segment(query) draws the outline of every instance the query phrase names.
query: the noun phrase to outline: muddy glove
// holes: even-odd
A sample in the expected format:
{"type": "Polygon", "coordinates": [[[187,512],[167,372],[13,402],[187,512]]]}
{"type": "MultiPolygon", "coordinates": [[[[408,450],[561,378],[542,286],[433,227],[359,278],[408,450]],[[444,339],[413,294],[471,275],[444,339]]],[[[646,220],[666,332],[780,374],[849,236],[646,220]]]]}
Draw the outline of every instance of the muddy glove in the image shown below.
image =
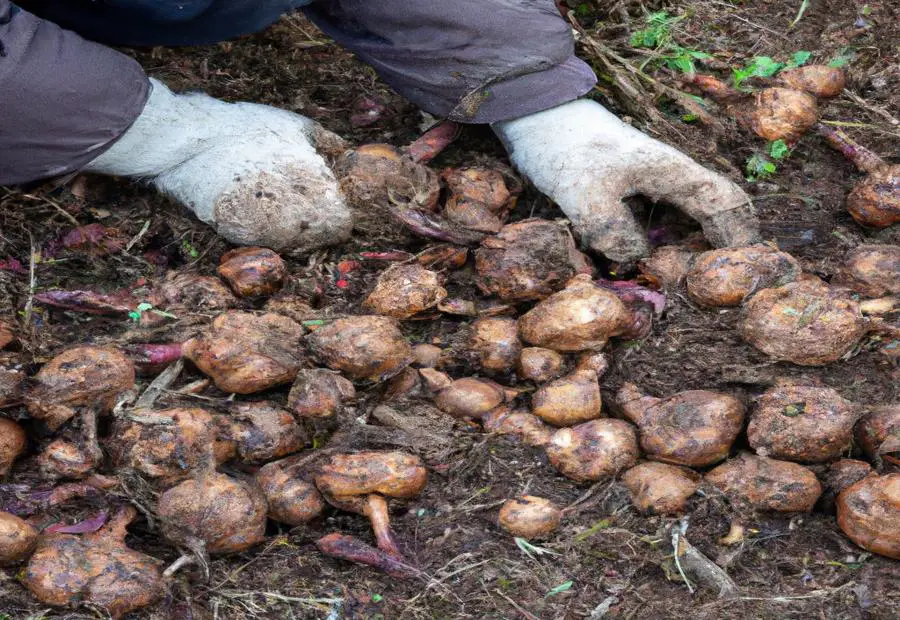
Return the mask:
{"type": "Polygon", "coordinates": [[[650,249],[646,236],[621,199],[638,194],[673,204],[701,224],[708,240],[716,247],[746,245],[759,239],[757,221],[748,196],[730,180],[703,167],[681,152],[646,135],[626,124],[594,101],[579,100],[517,119],[494,124],[494,129],[504,142],[516,167],[541,191],[556,202],[572,222],[584,245],[616,261],[629,262],[648,254],[650,249]]]}
{"type": "Polygon", "coordinates": [[[352,227],[351,214],[342,197],[335,177],[317,150],[334,151],[342,148],[342,140],[310,119],[268,106],[248,103],[226,103],[202,94],[174,94],[161,82],[151,79],[152,90],[143,112],[120,139],[83,169],[88,172],[140,178],[185,205],[226,239],[238,244],[259,245],[279,250],[316,248],[339,243],[349,238],[352,227]]]}

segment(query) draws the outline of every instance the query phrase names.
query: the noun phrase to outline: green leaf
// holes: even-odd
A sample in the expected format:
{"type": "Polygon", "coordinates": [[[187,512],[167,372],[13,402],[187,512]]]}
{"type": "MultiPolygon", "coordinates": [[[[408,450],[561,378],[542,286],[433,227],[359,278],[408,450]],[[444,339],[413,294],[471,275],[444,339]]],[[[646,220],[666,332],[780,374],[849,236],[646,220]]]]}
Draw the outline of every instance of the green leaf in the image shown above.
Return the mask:
{"type": "Polygon", "coordinates": [[[548,554],[549,555],[558,555],[560,554],[551,550],[533,545],[523,538],[519,537],[515,537],[514,540],[517,546],[527,555],[531,557],[548,554]]]}
{"type": "Polygon", "coordinates": [[[133,311],[128,313],[128,316],[131,320],[136,322],[140,320],[141,316],[141,312],[133,311]]]}
{"type": "Polygon", "coordinates": [[[794,53],[790,62],[791,66],[798,67],[803,65],[807,63],[810,59],[813,54],[809,51],[802,50],[794,53]]]}
{"type": "Polygon", "coordinates": [[[671,64],[670,68],[680,71],[687,74],[695,72],[695,68],[693,63],[689,57],[683,56],[678,56],[671,60],[671,64]]]}
{"type": "Polygon", "coordinates": [[[846,66],[849,62],[849,58],[845,56],[840,56],[831,60],[827,63],[829,67],[838,68],[846,66]]]}
{"type": "Polygon", "coordinates": [[[376,593],[371,596],[372,603],[373,602],[377,603],[383,600],[383,596],[379,594],[376,593]]]}
{"type": "Polygon", "coordinates": [[[714,57],[710,54],[695,50],[686,50],[687,53],[692,57],[696,59],[709,59],[714,57]]]}
{"type": "Polygon", "coordinates": [[[768,161],[763,164],[762,168],[765,173],[771,174],[775,173],[777,169],[777,165],[772,162],[768,161]]]}
{"type": "Polygon", "coordinates": [[[775,159],[780,160],[786,157],[790,153],[790,149],[783,139],[778,139],[769,144],[769,155],[775,159]]]}
{"type": "Polygon", "coordinates": [[[551,589],[545,596],[545,598],[559,594],[567,591],[572,588],[574,583],[571,579],[551,589]]]}
{"type": "Polygon", "coordinates": [[[754,75],[761,77],[770,77],[779,71],[784,65],[775,61],[770,57],[763,56],[754,58],[754,75]]]}
{"type": "Polygon", "coordinates": [[[800,403],[795,403],[785,406],[782,412],[784,416],[793,418],[799,416],[805,412],[805,402],[798,402],[800,403]]]}
{"type": "Polygon", "coordinates": [[[140,312],[144,312],[149,310],[153,308],[152,304],[145,302],[139,303],[136,309],[140,312]]]}

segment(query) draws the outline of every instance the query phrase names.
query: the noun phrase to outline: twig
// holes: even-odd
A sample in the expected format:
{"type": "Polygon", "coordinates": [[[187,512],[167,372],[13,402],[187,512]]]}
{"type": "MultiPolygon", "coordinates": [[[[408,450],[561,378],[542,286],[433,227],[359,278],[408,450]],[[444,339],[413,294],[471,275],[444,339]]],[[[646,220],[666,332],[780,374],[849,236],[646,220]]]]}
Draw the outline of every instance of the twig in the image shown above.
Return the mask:
{"type": "Polygon", "coordinates": [[[181,373],[184,367],[184,360],[178,360],[170,365],[157,376],[144,391],[138,399],[134,406],[135,409],[146,408],[151,408],[160,395],[171,386],[181,373]]]}
{"type": "Polygon", "coordinates": [[[72,223],[76,226],[81,226],[77,219],[52,200],[50,200],[45,197],[37,196],[30,194],[21,194],[22,197],[28,199],[40,202],[47,205],[51,206],[72,223]]]}
{"type": "Polygon", "coordinates": [[[30,231],[28,232],[30,247],[29,274],[29,290],[27,300],[24,309],[24,320],[27,328],[31,329],[31,319],[33,308],[34,298],[36,287],[36,274],[35,263],[36,249],[32,235],[30,231]]]}
{"type": "Polygon", "coordinates": [[[140,231],[127,243],[124,249],[125,252],[129,252],[132,248],[146,233],[149,229],[151,222],[150,218],[144,224],[140,231]]]}
{"type": "Polygon", "coordinates": [[[496,589],[493,591],[503,598],[526,618],[529,620],[539,620],[538,618],[520,606],[513,600],[504,594],[500,590],[496,589]]]}
{"type": "Polygon", "coordinates": [[[680,556],[681,536],[681,532],[679,528],[675,527],[672,530],[672,543],[674,551],[674,561],[678,571],[689,591],[692,595],[694,592],[693,586],[682,568],[679,557],[680,556]]]}

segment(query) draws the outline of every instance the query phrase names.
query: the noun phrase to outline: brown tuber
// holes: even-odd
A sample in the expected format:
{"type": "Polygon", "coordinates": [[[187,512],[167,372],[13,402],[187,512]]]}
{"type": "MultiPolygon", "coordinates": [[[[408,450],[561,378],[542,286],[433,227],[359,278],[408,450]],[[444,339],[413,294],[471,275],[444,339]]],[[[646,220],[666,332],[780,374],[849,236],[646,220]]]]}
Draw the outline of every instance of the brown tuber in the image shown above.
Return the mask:
{"type": "Polygon", "coordinates": [[[434,402],[438,409],[457,418],[480,418],[496,407],[507,401],[507,391],[501,386],[487,379],[471,378],[467,377],[455,380],[436,394],[434,402]]]}
{"type": "Polygon", "coordinates": [[[20,425],[14,421],[9,419],[0,417],[0,479],[4,478],[10,470],[14,462],[24,451],[26,444],[26,436],[24,431],[20,425]]]}
{"type": "Polygon", "coordinates": [[[560,351],[577,351],[603,348],[610,337],[622,334],[631,324],[631,313],[615,294],[592,283],[590,276],[580,275],[572,279],[563,290],[552,295],[539,303],[519,319],[520,337],[530,344],[560,351]]]}
{"type": "Polygon", "coordinates": [[[191,360],[200,370],[212,378],[217,388],[225,392],[241,394],[250,394],[292,381],[301,367],[303,360],[302,347],[303,327],[284,316],[269,313],[258,316],[248,312],[230,311],[218,316],[204,332],[188,341],[183,346],[184,356],[191,360]]]}
{"type": "Polygon", "coordinates": [[[525,444],[534,447],[543,447],[549,444],[555,430],[533,414],[523,410],[516,410],[502,405],[490,411],[480,419],[486,431],[502,435],[515,435],[525,444]]]}
{"type": "Polygon", "coordinates": [[[791,256],[766,245],[757,245],[739,248],[725,248],[702,253],[696,259],[686,277],[688,295],[697,303],[708,307],[737,306],[759,290],[775,286],[781,286],[795,280],[801,273],[801,265],[791,256]]]}
{"type": "Polygon", "coordinates": [[[696,256],[695,252],[685,247],[671,245],[673,246],[661,246],[654,249],[649,257],[640,261],[638,266],[642,277],[651,286],[665,290],[674,289],[681,285],[690,269],[696,256]]]}
{"type": "Polygon", "coordinates": [[[227,252],[221,257],[219,266],[217,270],[219,274],[228,284],[235,294],[241,297],[254,297],[274,294],[283,287],[288,274],[286,265],[282,258],[275,252],[268,248],[254,247],[240,247],[227,252]]]}
{"type": "Polygon", "coordinates": [[[0,566],[7,566],[15,563],[27,557],[34,549],[38,541],[38,532],[31,524],[15,515],[0,511],[0,566]]]}
{"type": "Polygon", "coordinates": [[[715,486],[739,506],[764,511],[795,512],[807,512],[811,511],[822,492],[822,487],[813,472],[798,464],[745,453],[720,465],[706,474],[705,481],[715,486]]]}
{"type": "Polygon", "coordinates": [[[338,373],[327,369],[310,369],[299,372],[289,393],[287,407],[295,415],[302,418],[319,418],[330,417],[342,411],[345,403],[355,398],[356,392],[353,384],[338,373]]]}
{"type": "Polygon", "coordinates": [[[634,466],[639,456],[636,432],[632,425],[622,420],[612,419],[597,419],[573,427],[560,429],[554,433],[546,450],[550,463],[565,476],[578,482],[598,480],[604,477],[613,476],[634,466]]]}
{"type": "Polygon", "coordinates": [[[423,311],[434,307],[447,296],[447,292],[441,285],[438,274],[423,267],[416,263],[411,264],[395,265],[380,273],[374,289],[363,303],[363,307],[378,314],[399,319],[407,319],[423,311]]]}
{"type": "Polygon", "coordinates": [[[219,433],[217,439],[220,442],[231,444],[233,450],[242,461],[249,463],[259,463],[282,457],[300,450],[306,445],[308,439],[306,433],[295,421],[289,412],[268,402],[241,402],[233,405],[229,414],[216,416],[219,433]]]}
{"type": "Polygon", "coordinates": [[[500,510],[498,518],[500,526],[506,531],[516,537],[531,539],[546,537],[551,534],[558,528],[562,518],[562,511],[549,500],[539,497],[526,495],[505,501],[500,510]]]}
{"type": "Polygon", "coordinates": [[[366,315],[368,316],[354,316],[336,320],[315,330],[307,339],[308,346],[317,359],[332,369],[345,373],[351,380],[376,382],[385,380],[396,374],[412,362],[413,358],[411,347],[398,328],[395,320],[387,317],[366,315]]]}
{"type": "Polygon", "coordinates": [[[51,534],[42,537],[24,572],[22,582],[42,603],[55,606],[64,606],[76,603],[86,603],[105,609],[110,616],[117,619],[132,611],[151,605],[161,598],[165,591],[159,560],[129,548],[125,544],[126,526],[136,515],[136,510],[130,506],[122,509],[98,531],[80,536],[65,534],[51,534]]]}
{"type": "Polygon", "coordinates": [[[533,394],[531,404],[533,413],[547,423],[560,427],[571,426],[600,417],[602,403],[597,374],[592,370],[583,370],[553,381],[542,386],[533,394]]]}
{"type": "Polygon", "coordinates": [[[740,329],[745,340],[773,358],[805,366],[823,365],[836,361],[851,350],[869,329],[858,304],[843,292],[832,288],[820,281],[810,279],[760,291],[746,303],[744,316],[740,329]]]}
{"type": "Polygon", "coordinates": [[[882,459],[900,465],[900,404],[890,404],[873,408],[862,417],[856,425],[855,430],[856,441],[867,455],[874,460],[882,459]]]}
{"type": "Polygon", "coordinates": [[[843,490],[837,498],[837,515],[838,525],[853,542],[866,550],[895,559],[900,560],[900,472],[881,476],[870,475],[843,490]]]}
{"type": "Polygon", "coordinates": [[[742,429],[745,408],[737,399],[726,394],[702,390],[685,391],[666,398],[655,398],[641,394],[635,385],[626,382],[617,394],[616,400],[625,416],[639,426],[641,446],[651,459],[678,465],[701,467],[713,464],[725,458],[728,454],[732,444],[742,429]]]}
{"type": "Polygon", "coordinates": [[[414,366],[421,368],[434,368],[440,364],[443,353],[442,348],[429,344],[421,344],[413,346],[414,366]]]}
{"type": "Polygon", "coordinates": [[[542,299],[561,289],[570,278],[586,269],[586,260],[577,249],[568,229],[555,222],[538,219],[528,219],[504,226],[497,235],[486,237],[475,254],[475,263],[478,287],[487,295],[495,294],[505,301],[522,301],[542,299]]]}
{"type": "Polygon", "coordinates": [[[328,462],[321,466],[315,478],[316,485],[330,503],[341,509],[361,514],[369,518],[376,538],[379,549],[398,559],[402,557],[389,522],[387,498],[407,499],[417,496],[425,487],[427,480],[427,472],[419,457],[400,452],[364,452],[355,454],[340,454],[331,457],[328,462]]]}
{"type": "Polygon", "coordinates": [[[888,295],[900,294],[900,245],[861,245],[850,252],[840,269],[831,282],[834,284],[846,287],[866,297],[876,298],[888,295]]]}
{"type": "Polygon", "coordinates": [[[367,144],[344,153],[335,164],[335,172],[340,182],[343,192],[353,205],[359,208],[370,208],[372,204],[388,205],[394,197],[399,197],[428,210],[434,210],[439,199],[440,187],[438,175],[431,169],[402,154],[397,148],[387,144],[367,144]]]}
{"type": "Polygon", "coordinates": [[[650,461],[641,463],[625,472],[622,477],[622,482],[629,491],[633,505],[645,514],[680,514],[685,512],[688,498],[696,492],[700,485],[700,475],[690,469],[663,463],[650,461]]]}
{"type": "Polygon", "coordinates": [[[61,439],[56,439],[44,448],[37,459],[38,468],[45,477],[52,479],[80,479],[89,475],[100,463],[101,454],[92,451],[79,444],[61,439]]]}
{"type": "Polygon", "coordinates": [[[786,87],[805,92],[818,98],[830,98],[839,95],[843,90],[846,84],[846,74],[842,69],[825,65],[806,65],[781,71],[777,76],[777,82],[786,87]]]}
{"type": "Polygon", "coordinates": [[[510,193],[507,188],[503,174],[496,170],[479,167],[471,167],[446,170],[442,175],[449,191],[449,196],[444,206],[443,213],[446,218],[467,228],[483,232],[495,233],[500,230],[508,208],[512,206],[510,193]]]}
{"type": "MultiPolygon", "coordinates": [[[[203,276],[188,272],[170,271],[160,286],[159,291],[170,309],[183,308],[193,314],[200,313],[218,313],[235,306],[238,300],[228,287],[217,278],[208,276],[203,276]]],[[[142,325],[147,315],[145,313],[142,317],[142,325]]]]}
{"type": "Polygon", "coordinates": [[[521,352],[516,370],[518,376],[522,379],[532,381],[536,383],[543,383],[559,377],[564,372],[565,360],[561,354],[553,350],[540,347],[524,347],[521,352]]]}
{"type": "Polygon", "coordinates": [[[259,469],[255,475],[255,480],[265,495],[268,507],[268,517],[278,522],[293,526],[297,526],[312,520],[321,515],[325,506],[324,500],[314,484],[300,477],[291,467],[296,461],[290,457],[279,461],[271,462],[259,469]]]}
{"type": "Polygon", "coordinates": [[[497,372],[504,372],[513,368],[519,359],[522,349],[522,344],[518,336],[518,326],[515,319],[507,317],[485,317],[472,322],[469,346],[481,367],[486,371],[497,372]]]}
{"type": "Polygon", "coordinates": [[[761,396],[748,426],[747,433],[749,444],[758,454],[779,459],[813,463],[824,462],[836,459],[849,448],[853,437],[853,426],[858,417],[856,407],[833,389],[807,386],[777,386],[770,389],[761,396]]]}

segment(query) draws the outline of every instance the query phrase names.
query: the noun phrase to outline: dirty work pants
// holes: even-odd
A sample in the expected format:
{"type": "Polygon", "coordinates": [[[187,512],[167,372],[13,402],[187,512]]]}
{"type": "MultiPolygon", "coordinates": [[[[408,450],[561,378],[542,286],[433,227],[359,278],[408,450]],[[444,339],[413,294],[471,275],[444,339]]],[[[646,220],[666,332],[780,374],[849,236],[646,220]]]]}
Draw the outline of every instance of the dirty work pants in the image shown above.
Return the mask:
{"type": "Polygon", "coordinates": [[[136,61],[102,44],[140,46],[206,44],[258,31],[276,21],[283,13],[299,8],[330,37],[356,54],[401,94],[433,115],[471,123],[487,123],[519,117],[564,103],[585,94],[596,81],[590,68],[574,56],[571,30],[555,9],[553,0],[20,0],[27,11],[6,0],[0,0],[0,185],[22,183],[76,171],[108,148],[140,114],[148,96],[149,81],[136,61]]]}

